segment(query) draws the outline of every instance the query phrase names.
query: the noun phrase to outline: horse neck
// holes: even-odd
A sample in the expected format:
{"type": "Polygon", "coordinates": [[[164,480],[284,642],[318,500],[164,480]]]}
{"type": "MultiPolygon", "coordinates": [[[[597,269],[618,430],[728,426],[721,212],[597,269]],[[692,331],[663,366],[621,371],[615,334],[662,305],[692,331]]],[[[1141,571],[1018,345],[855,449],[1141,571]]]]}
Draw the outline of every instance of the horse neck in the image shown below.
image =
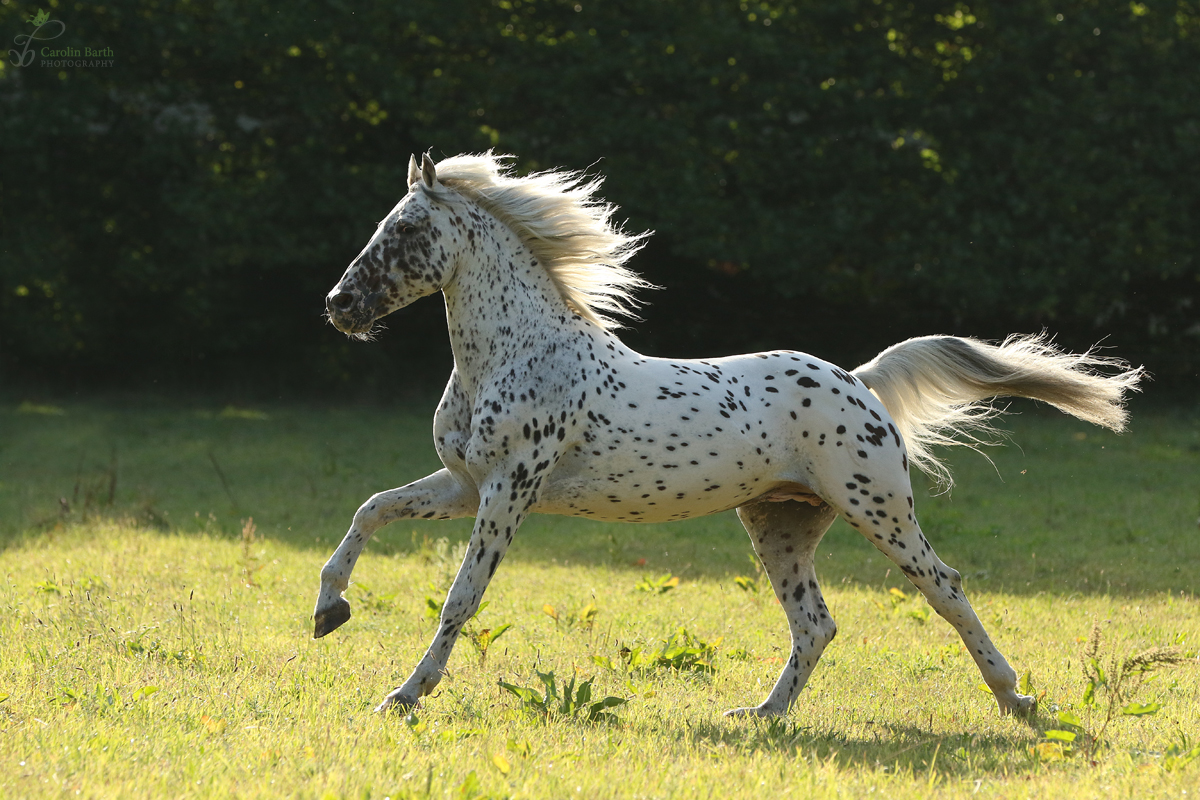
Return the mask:
{"type": "Polygon", "coordinates": [[[444,286],[449,334],[459,377],[469,392],[477,381],[502,368],[533,342],[545,344],[565,338],[573,316],[547,271],[515,234],[489,214],[481,213],[483,224],[475,229],[474,248],[464,247],[451,281],[444,286]]]}

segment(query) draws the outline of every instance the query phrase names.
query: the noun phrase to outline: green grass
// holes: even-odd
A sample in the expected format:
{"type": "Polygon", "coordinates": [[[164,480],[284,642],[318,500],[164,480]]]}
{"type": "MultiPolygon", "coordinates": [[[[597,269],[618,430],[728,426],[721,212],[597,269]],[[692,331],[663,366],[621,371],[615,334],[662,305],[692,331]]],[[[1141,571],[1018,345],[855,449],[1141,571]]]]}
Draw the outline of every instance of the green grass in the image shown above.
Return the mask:
{"type": "Polygon", "coordinates": [[[1135,411],[1133,432],[1121,438],[1032,410],[1010,421],[1016,445],[990,452],[1003,479],[980,456],[957,452],[954,494],[918,501],[924,529],[944,560],[961,571],[974,606],[1018,671],[1030,670],[1043,705],[1032,724],[1000,717],[957,638],[880,554],[840,521],[821,544],[818,571],[840,631],[786,722],[723,720],[723,709],[759,702],[772,685],[787,645],[785,621],[752,561],[745,535],[732,514],[674,525],[624,526],[539,516],[526,523],[496,577],[474,630],[514,626],[490,646],[485,663],[464,639],[450,661],[451,673],[413,720],[370,713],[374,704],[405,677],[433,634],[426,598],[441,599],[470,523],[398,523],[378,534],[360,563],[349,591],[355,618],[325,640],[309,638],[319,569],[363,498],[434,469],[428,412],[301,408],[230,409],[65,404],[58,410],[11,404],[0,410],[0,698],[0,797],[62,796],[96,797],[741,797],[867,795],[914,797],[1183,796],[1200,785],[1200,760],[1169,771],[1168,747],[1200,744],[1200,672],[1194,662],[1200,631],[1195,571],[1200,559],[1200,426],[1192,413],[1135,411]],[[1194,661],[1148,682],[1135,699],[1164,705],[1156,716],[1117,719],[1097,754],[1047,761],[1034,750],[1062,708],[1088,719],[1078,656],[1094,619],[1103,621],[1107,651],[1125,656],[1152,646],[1179,644],[1194,661]],[[593,682],[594,695],[628,698],[611,724],[537,715],[496,682],[541,689],[537,671],[593,682]],[[716,647],[712,670],[628,669],[623,650],[653,651],[680,628],[716,647]],[[669,573],[681,581],[662,593],[636,588],[669,573]],[[740,589],[737,577],[757,579],[759,591],[740,589]],[[253,516],[258,532],[243,539],[244,520],[253,516]],[[591,626],[577,618],[589,604],[596,608],[591,626]]]}

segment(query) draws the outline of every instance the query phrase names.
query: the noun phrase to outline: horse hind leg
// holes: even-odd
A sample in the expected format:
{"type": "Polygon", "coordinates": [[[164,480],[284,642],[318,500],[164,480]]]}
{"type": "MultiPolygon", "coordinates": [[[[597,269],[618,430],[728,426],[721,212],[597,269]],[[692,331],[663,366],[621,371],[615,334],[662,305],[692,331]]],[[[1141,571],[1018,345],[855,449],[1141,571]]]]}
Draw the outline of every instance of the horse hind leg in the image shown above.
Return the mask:
{"type": "Polygon", "coordinates": [[[894,562],[923,594],[935,611],[956,629],[997,701],[1001,714],[1029,714],[1035,709],[1036,701],[1032,697],[1021,695],[1016,691],[1016,673],[992,641],[964,594],[960,574],[940,560],[922,532],[913,514],[911,489],[906,479],[901,490],[900,484],[856,474],[853,481],[846,483],[846,499],[837,498],[846,520],[894,562]],[[894,483],[888,491],[884,483],[894,483]]]}
{"type": "Polygon", "coordinates": [[[739,507],[737,512],[765,569],[787,618],[791,636],[791,650],[773,689],[760,706],[727,711],[725,716],[780,716],[786,714],[805,684],[825,648],[836,634],[836,626],[825,604],[816,580],[814,557],[817,545],[838,514],[831,507],[823,504],[816,506],[791,501],[787,502],[760,502],[739,507]]]}

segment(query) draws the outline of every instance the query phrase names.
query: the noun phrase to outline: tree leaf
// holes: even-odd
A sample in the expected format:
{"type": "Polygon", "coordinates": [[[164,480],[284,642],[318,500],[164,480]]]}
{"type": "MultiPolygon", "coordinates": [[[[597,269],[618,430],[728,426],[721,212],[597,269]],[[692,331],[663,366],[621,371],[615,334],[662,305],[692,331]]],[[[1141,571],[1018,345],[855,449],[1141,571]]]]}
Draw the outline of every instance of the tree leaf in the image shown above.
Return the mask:
{"type": "Polygon", "coordinates": [[[1147,704],[1133,703],[1127,705],[1121,709],[1121,714],[1125,715],[1134,716],[1152,715],[1156,713],[1162,708],[1162,704],[1157,702],[1152,702],[1147,704]]]}

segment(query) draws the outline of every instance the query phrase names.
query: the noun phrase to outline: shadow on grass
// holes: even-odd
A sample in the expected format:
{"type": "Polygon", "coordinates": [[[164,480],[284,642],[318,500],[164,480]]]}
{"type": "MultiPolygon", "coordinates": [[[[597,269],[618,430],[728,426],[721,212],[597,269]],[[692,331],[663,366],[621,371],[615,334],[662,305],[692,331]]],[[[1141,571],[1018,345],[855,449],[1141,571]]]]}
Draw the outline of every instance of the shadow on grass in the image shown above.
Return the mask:
{"type": "MultiPolygon", "coordinates": [[[[0,440],[0,548],[91,518],[117,516],[157,530],[236,537],[252,516],[262,537],[312,551],[317,565],[335,548],[358,505],[375,492],[407,483],[440,467],[430,443],[429,416],[377,408],[126,407],[83,404],[56,409],[62,413],[23,413],[0,408],[0,427],[11,433],[0,440]]],[[[1134,434],[1119,438],[1064,418],[1031,414],[1011,420],[1016,446],[989,450],[995,465],[969,452],[954,455],[958,484],[951,496],[918,496],[918,514],[926,534],[944,560],[962,573],[968,591],[1130,595],[1195,591],[1185,566],[1200,559],[1196,522],[1200,512],[1200,430],[1176,411],[1136,416],[1134,434]]],[[[756,572],[748,539],[732,512],[680,523],[627,525],[534,515],[521,529],[507,558],[511,561],[601,565],[642,575],[674,574],[686,579],[728,579],[756,572]]],[[[843,522],[836,523],[819,548],[817,570],[823,583],[908,587],[898,569],[843,522]]],[[[411,554],[422,540],[467,538],[471,520],[444,522],[400,521],[377,533],[368,553],[411,554]]]]}
{"type": "Polygon", "coordinates": [[[842,731],[815,731],[812,727],[784,719],[751,721],[744,725],[713,722],[690,726],[679,733],[681,738],[713,748],[721,748],[737,754],[770,753],[796,753],[809,760],[835,763],[840,769],[883,769],[892,774],[931,774],[933,770],[943,777],[973,778],[986,777],[991,773],[1004,774],[1023,767],[1033,770],[1039,766],[1028,750],[1042,732],[1034,728],[1015,728],[1010,735],[984,734],[965,732],[938,733],[916,726],[866,721],[855,723],[842,731]]]}

